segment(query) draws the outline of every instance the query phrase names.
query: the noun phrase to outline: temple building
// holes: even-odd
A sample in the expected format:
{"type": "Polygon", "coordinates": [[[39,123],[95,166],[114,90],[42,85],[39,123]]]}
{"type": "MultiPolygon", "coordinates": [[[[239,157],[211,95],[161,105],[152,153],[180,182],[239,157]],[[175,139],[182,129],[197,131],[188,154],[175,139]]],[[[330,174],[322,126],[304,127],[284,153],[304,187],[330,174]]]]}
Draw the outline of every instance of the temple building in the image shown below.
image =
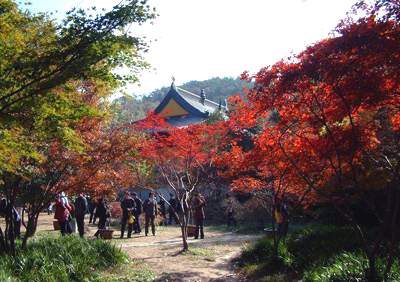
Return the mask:
{"type": "Polygon", "coordinates": [[[225,112],[227,109],[227,105],[222,106],[221,101],[219,104],[207,99],[204,89],[201,90],[200,96],[175,86],[174,82],[173,82],[169,91],[159,105],[154,111],[157,114],[162,114],[166,116],[165,121],[176,127],[183,127],[192,124],[200,123],[206,121],[214,112],[218,111],[225,112]]]}
{"type": "MultiPolygon", "coordinates": [[[[211,116],[214,113],[218,111],[223,113],[227,111],[227,102],[223,107],[221,101],[219,104],[207,99],[204,89],[201,90],[200,96],[175,86],[173,81],[170,89],[160,104],[156,108],[154,111],[157,114],[163,114],[165,117],[165,121],[175,127],[184,127],[192,124],[196,124],[207,121],[211,116]]],[[[150,190],[139,188],[141,187],[134,187],[132,184],[129,190],[137,192],[139,197],[143,200],[146,198],[150,190]]],[[[157,193],[162,193],[166,199],[169,199],[169,189],[162,186],[158,186],[157,193]]],[[[122,193],[120,197],[124,197],[122,193]]]]}

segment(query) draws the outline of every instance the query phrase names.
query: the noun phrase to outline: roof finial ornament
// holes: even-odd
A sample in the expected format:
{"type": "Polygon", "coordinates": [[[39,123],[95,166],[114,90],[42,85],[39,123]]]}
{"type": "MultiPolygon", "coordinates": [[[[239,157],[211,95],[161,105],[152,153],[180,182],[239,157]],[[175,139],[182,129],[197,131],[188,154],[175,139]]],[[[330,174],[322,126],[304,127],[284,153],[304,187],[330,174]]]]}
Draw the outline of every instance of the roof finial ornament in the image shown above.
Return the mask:
{"type": "Polygon", "coordinates": [[[205,94],[205,90],[203,88],[201,91],[200,99],[200,103],[204,105],[205,103],[206,98],[205,94]]]}
{"type": "Polygon", "coordinates": [[[171,88],[175,88],[173,89],[177,88],[175,86],[175,77],[173,76],[171,77],[172,81],[171,88]]]}

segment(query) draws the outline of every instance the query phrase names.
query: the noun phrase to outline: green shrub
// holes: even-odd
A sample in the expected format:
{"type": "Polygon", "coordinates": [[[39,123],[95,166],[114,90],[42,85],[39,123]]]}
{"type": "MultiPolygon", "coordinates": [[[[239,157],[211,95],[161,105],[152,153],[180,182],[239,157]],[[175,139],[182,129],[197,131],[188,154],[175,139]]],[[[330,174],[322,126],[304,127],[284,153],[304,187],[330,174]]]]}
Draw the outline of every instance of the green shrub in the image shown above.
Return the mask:
{"type": "MultiPolygon", "coordinates": [[[[365,270],[368,269],[368,260],[363,256],[362,247],[357,236],[351,227],[317,226],[309,226],[301,229],[293,231],[290,238],[286,239],[284,243],[280,244],[277,255],[273,256],[273,240],[269,238],[261,238],[254,244],[244,249],[236,260],[242,272],[252,277],[268,277],[267,281],[275,279],[280,275],[284,274],[297,279],[305,279],[305,281],[362,281],[366,275],[365,270]]],[[[384,241],[380,251],[377,255],[377,275],[381,277],[385,267],[388,247],[389,242],[384,241]]],[[[396,260],[387,281],[400,281],[400,259],[400,246],[397,246],[394,251],[396,260]]],[[[370,229],[365,232],[366,239],[371,243],[377,231],[373,229],[370,229]]]]}
{"type": "Polygon", "coordinates": [[[300,273],[305,269],[312,267],[323,265],[329,262],[329,258],[336,254],[339,254],[344,251],[355,251],[361,248],[361,245],[357,236],[351,227],[318,226],[307,226],[307,227],[299,230],[295,230],[287,241],[287,247],[289,252],[295,259],[293,267],[300,273]]]}
{"type": "MultiPolygon", "coordinates": [[[[328,266],[321,267],[317,267],[305,273],[304,277],[304,281],[323,282],[338,282],[343,281],[356,282],[367,281],[365,278],[367,274],[366,270],[368,267],[368,259],[363,253],[359,252],[354,253],[344,252],[339,255],[335,256],[332,261],[328,266]]],[[[376,268],[379,281],[393,282],[400,281],[400,266],[397,260],[392,267],[387,279],[385,281],[382,275],[384,272],[386,263],[382,259],[378,258],[376,262],[376,268]]]]}
{"type": "Polygon", "coordinates": [[[22,251],[18,248],[16,257],[8,256],[3,256],[0,262],[0,278],[3,272],[3,276],[16,281],[55,281],[59,282],[76,281],[85,281],[89,277],[95,277],[99,271],[108,267],[126,262],[128,258],[119,248],[107,241],[99,240],[88,240],[73,236],[48,236],[46,237],[39,237],[29,241],[26,250],[22,251]]]}
{"type": "Polygon", "coordinates": [[[252,277],[257,277],[264,276],[268,274],[273,274],[282,273],[288,271],[291,267],[293,260],[291,256],[288,252],[286,247],[281,242],[279,245],[276,253],[274,253],[273,248],[274,244],[273,239],[266,237],[259,239],[255,244],[251,246],[246,249],[243,249],[239,256],[235,261],[243,270],[246,274],[252,277]]]}

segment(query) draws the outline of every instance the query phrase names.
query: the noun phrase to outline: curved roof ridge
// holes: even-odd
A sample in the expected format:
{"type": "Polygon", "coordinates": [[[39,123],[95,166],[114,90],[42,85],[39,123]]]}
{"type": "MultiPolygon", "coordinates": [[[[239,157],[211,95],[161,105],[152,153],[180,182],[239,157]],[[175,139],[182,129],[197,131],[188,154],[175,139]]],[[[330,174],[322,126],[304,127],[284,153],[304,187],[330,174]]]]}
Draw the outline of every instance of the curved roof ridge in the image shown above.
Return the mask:
{"type": "MultiPolygon", "coordinates": [[[[193,98],[201,99],[199,98],[201,97],[193,93],[179,87],[176,87],[177,90],[185,92],[185,93],[190,95],[194,97],[193,98]]],[[[206,102],[214,105],[218,107],[219,105],[219,104],[213,101],[206,98],[205,102],[206,100],[206,102]]]]}
{"type": "Polygon", "coordinates": [[[196,103],[190,99],[183,97],[185,96],[180,94],[176,88],[171,88],[170,90],[164,98],[162,102],[159,104],[155,110],[156,113],[161,113],[161,112],[167,105],[170,101],[172,99],[174,99],[183,109],[191,114],[198,116],[206,117],[208,116],[207,109],[203,106],[196,106],[196,103]]]}

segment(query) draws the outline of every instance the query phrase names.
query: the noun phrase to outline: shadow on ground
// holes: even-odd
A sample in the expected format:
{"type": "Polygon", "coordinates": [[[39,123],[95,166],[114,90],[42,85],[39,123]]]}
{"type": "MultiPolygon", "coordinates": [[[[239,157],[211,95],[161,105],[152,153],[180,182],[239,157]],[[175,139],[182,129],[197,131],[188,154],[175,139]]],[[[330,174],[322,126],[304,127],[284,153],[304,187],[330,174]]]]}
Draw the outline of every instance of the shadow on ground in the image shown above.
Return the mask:
{"type": "Polygon", "coordinates": [[[158,282],[173,281],[179,282],[188,281],[203,281],[201,280],[196,280],[200,275],[200,273],[198,272],[190,271],[186,271],[184,272],[175,272],[163,273],[156,278],[155,279],[154,281],[158,282]],[[193,280],[187,280],[191,278],[193,278],[193,280]]]}

